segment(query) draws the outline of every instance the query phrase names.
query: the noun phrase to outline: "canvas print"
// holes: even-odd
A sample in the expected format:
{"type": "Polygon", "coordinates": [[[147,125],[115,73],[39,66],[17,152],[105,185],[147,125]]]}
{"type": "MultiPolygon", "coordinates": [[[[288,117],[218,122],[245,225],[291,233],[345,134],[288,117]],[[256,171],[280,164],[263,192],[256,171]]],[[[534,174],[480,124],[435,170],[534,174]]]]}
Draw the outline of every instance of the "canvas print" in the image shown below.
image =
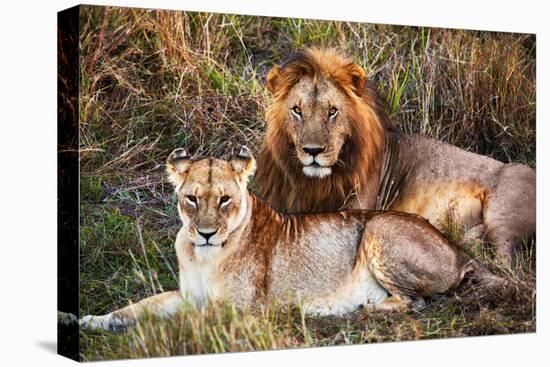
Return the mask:
{"type": "Polygon", "coordinates": [[[58,14],[58,178],[59,260],[58,345],[60,354],[81,361],[251,351],[536,332],[536,149],[536,35],[509,33],[196,12],[77,5],[58,14]]]}

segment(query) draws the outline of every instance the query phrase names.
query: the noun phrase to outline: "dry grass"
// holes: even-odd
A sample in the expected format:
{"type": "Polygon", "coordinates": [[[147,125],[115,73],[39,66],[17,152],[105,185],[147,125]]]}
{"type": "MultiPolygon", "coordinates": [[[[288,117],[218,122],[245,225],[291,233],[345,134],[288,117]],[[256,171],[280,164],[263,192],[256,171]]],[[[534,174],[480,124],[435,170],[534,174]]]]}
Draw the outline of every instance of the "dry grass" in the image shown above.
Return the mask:
{"type": "MultiPolygon", "coordinates": [[[[163,161],[172,148],[184,146],[198,155],[225,156],[235,145],[246,143],[256,153],[265,131],[264,110],[269,97],[262,81],[269,67],[293,50],[308,46],[326,46],[348,51],[366,69],[388,101],[393,117],[405,131],[425,134],[504,161],[520,161],[535,167],[535,37],[526,35],[243,16],[93,7],[81,8],[81,73],[80,78],[81,160],[81,314],[100,314],[163,290],[177,289],[175,257],[172,244],[179,225],[170,186],[163,177],[163,161]]],[[[534,245],[523,257],[516,275],[491,262],[490,250],[481,243],[464,244],[470,252],[498,272],[510,275],[517,286],[510,294],[483,298],[467,283],[456,293],[433,298],[425,310],[397,315],[367,315],[359,313],[346,318],[303,318],[298,308],[279,307],[245,313],[223,304],[204,313],[187,308],[176,323],[144,321],[138,328],[123,335],[82,333],[81,357],[85,360],[266,349],[523,332],[535,331],[534,245]]],[[[450,221],[447,234],[457,242],[463,242],[463,231],[450,221]]]]}

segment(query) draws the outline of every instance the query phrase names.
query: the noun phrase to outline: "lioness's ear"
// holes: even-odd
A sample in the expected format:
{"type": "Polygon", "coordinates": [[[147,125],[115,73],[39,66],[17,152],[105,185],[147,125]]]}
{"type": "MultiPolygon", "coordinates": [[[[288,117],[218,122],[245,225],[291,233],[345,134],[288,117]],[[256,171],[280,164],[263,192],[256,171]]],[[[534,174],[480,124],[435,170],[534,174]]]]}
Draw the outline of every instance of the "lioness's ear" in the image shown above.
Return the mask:
{"type": "Polygon", "coordinates": [[[250,151],[246,146],[242,146],[239,152],[236,157],[232,160],[230,162],[231,165],[236,172],[241,175],[242,178],[246,180],[255,172],[256,166],[256,162],[250,151]]]}
{"type": "Polygon", "coordinates": [[[190,167],[191,163],[189,156],[185,150],[181,148],[177,148],[167,157],[166,164],[166,170],[169,179],[171,183],[175,186],[179,184],[182,178],[181,174],[185,173],[190,167]]]}
{"type": "Polygon", "coordinates": [[[364,90],[367,79],[366,78],[366,74],[362,67],[354,63],[352,63],[347,66],[348,72],[351,78],[351,83],[353,87],[355,93],[360,96],[362,95],[364,90]]]}
{"type": "Polygon", "coordinates": [[[277,80],[279,77],[281,72],[281,68],[278,66],[274,66],[269,72],[266,78],[267,82],[267,86],[268,90],[272,93],[274,93],[276,86],[277,80]]]}

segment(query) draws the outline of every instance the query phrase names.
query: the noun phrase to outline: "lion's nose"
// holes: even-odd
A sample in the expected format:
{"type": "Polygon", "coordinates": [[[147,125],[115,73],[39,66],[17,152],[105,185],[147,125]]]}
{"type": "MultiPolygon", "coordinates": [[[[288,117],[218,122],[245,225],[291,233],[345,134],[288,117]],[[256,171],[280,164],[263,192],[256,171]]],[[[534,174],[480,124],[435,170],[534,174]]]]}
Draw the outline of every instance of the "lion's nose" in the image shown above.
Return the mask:
{"type": "Polygon", "coordinates": [[[326,147],[318,147],[304,146],[303,149],[305,152],[314,157],[319,154],[325,151],[326,147]]]}
{"type": "Polygon", "coordinates": [[[198,234],[201,236],[208,242],[209,238],[210,238],[218,231],[216,230],[206,230],[200,231],[202,230],[197,230],[198,234]]]}

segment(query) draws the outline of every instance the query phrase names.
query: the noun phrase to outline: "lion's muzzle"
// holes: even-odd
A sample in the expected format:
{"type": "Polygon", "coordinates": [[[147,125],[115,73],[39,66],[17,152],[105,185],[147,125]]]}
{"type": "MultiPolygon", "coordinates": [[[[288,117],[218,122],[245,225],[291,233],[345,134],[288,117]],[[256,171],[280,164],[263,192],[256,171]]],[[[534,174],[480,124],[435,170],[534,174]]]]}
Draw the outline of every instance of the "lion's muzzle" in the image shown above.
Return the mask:
{"type": "Polygon", "coordinates": [[[332,163],[322,154],[326,152],[326,146],[303,146],[300,153],[298,157],[303,166],[302,170],[305,175],[311,177],[321,178],[329,176],[332,172],[332,163]]]}

